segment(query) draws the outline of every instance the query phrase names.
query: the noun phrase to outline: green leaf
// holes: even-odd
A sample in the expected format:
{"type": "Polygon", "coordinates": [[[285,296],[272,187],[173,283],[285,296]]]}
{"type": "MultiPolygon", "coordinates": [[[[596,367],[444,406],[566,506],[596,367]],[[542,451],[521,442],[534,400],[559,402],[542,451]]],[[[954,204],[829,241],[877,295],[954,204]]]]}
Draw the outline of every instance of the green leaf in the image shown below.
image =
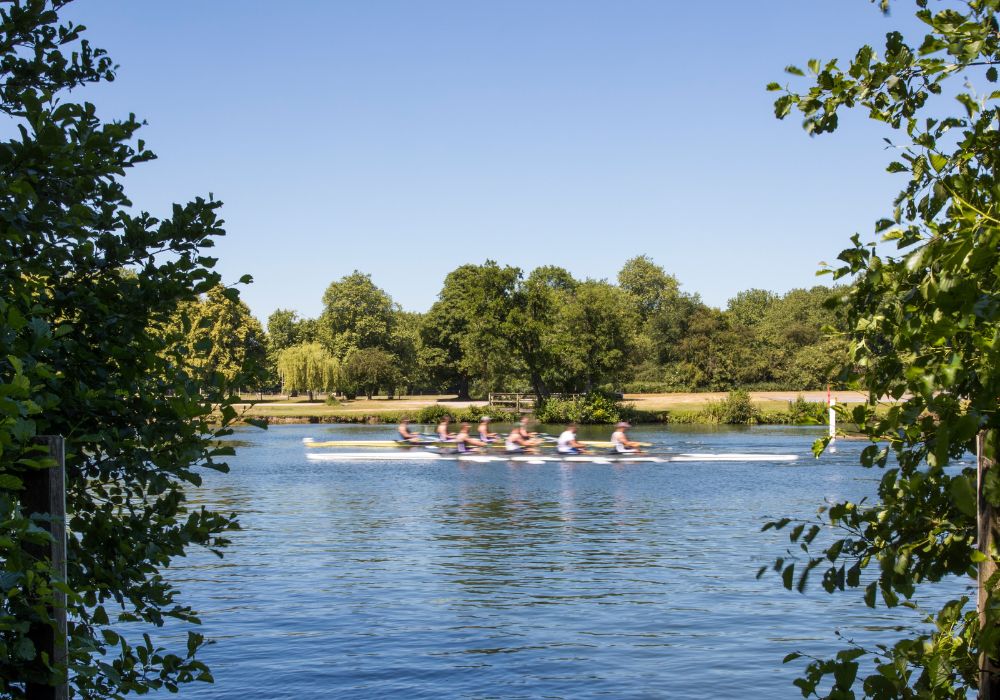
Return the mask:
{"type": "Polygon", "coordinates": [[[865,587],[864,599],[865,605],[870,608],[874,608],[876,599],[877,587],[876,582],[873,582],[865,587]]]}
{"type": "Polygon", "coordinates": [[[0,474],[0,489],[13,490],[21,490],[23,487],[23,483],[21,479],[11,474],[0,474]]]}
{"type": "Polygon", "coordinates": [[[976,486],[970,477],[963,475],[957,475],[951,479],[949,486],[949,492],[952,500],[956,507],[964,514],[971,518],[975,518],[977,513],[977,505],[976,486]]]}
{"type": "Polygon", "coordinates": [[[793,585],[794,575],[794,570],[795,566],[794,563],[789,565],[783,570],[782,575],[782,580],[783,584],[786,589],[791,590],[793,585]]]}
{"type": "Polygon", "coordinates": [[[20,637],[14,646],[14,653],[17,658],[30,661],[36,658],[36,648],[32,641],[26,637],[20,637]]]}

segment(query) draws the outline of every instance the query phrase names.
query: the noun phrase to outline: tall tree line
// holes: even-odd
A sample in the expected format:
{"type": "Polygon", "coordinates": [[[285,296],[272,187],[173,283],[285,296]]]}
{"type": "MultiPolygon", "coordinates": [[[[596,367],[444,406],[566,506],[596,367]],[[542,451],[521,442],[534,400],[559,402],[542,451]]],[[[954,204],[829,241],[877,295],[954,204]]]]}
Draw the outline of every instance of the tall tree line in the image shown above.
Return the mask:
{"type": "Polygon", "coordinates": [[[446,276],[436,301],[426,313],[405,312],[368,274],[356,271],[330,284],[323,296],[323,312],[315,319],[301,318],[294,310],[278,309],[267,320],[266,349],[270,387],[295,392],[342,392],[347,395],[386,393],[455,393],[462,397],[481,397],[492,391],[525,391],[544,397],[554,393],[584,393],[594,391],[681,391],[726,390],[743,387],[803,390],[824,387],[845,359],[844,321],[826,303],[844,291],[820,286],[778,294],[756,288],[740,293],[722,310],[706,305],[698,295],[683,291],[677,279],[645,255],[628,260],[613,281],[576,278],[560,266],[543,266],[528,272],[491,261],[460,266],[446,276]]]}

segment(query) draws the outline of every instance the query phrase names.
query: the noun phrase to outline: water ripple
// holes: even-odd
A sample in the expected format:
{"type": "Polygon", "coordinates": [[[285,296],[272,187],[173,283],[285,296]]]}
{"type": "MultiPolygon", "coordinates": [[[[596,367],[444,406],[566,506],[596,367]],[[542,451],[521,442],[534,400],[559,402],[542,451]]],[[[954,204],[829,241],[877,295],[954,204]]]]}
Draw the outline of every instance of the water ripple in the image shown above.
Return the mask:
{"type": "MultiPolygon", "coordinates": [[[[798,464],[735,464],[527,465],[414,462],[316,463],[305,459],[301,437],[378,438],[384,429],[342,425],[319,434],[316,426],[280,426],[265,433],[240,433],[251,442],[233,461],[231,475],[208,474],[193,501],[241,513],[242,526],[224,560],[196,553],[170,571],[189,601],[204,614],[205,632],[217,641],[205,652],[218,683],[184,690],[192,697],[235,698],[700,698],[705,697],[796,698],[795,667],[781,665],[782,656],[795,649],[824,655],[837,648],[834,625],[855,639],[891,641],[918,621],[916,614],[867,610],[856,595],[789,594],[773,576],[756,580],[756,569],[785,551],[787,534],[759,531],[766,518],[786,515],[811,516],[820,502],[871,494],[878,474],[855,467],[862,444],[849,443],[817,463],[808,454],[818,430],[778,428],[649,431],[642,437],[681,451],[798,453],[798,464]]],[[[938,598],[966,590],[966,583],[949,582],[930,593],[938,598]]]]}

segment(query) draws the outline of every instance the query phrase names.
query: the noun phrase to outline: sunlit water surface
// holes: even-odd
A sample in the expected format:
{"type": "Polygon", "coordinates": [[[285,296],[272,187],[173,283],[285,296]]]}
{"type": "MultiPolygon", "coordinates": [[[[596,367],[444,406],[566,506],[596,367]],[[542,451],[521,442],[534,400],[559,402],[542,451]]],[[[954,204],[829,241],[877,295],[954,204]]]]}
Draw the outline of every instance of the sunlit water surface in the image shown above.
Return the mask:
{"type": "MultiPolygon", "coordinates": [[[[547,464],[424,462],[318,462],[307,460],[302,437],[361,439],[386,438],[392,429],[381,427],[295,425],[239,432],[242,445],[228,475],[209,474],[193,501],[240,513],[242,525],[224,559],[200,553],[178,562],[170,574],[204,619],[203,632],[217,641],[203,653],[217,680],[182,690],[187,697],[260,698],[800,698],[791,682],[802,665],[780,663],[791,650],[827,655],[844,646],[834,629],[859,642],[895,641],[900,626],[917,625],[916,613],[865,609],[858,591],[830,596],[814,585],[805,595],[784,590],[774,573],[757,580],[757,569],[785,552],[787,533],[760,532],[763,522],[777,516],[810,517],[821,502],[873,494],[878,473],[856,466],[863,443],[841,442],[837,453],[813,460],[809,447],[821,431],[808,428],[635,429],[632,435],[673,451],[795,453],[797,463],[547,464]]],[[[930,592],[928,605],[965,590],[965,582],[951,581],[930,592]]],[[[581,436],[606,439],[605,432],[581,432],[581,436]]]]}

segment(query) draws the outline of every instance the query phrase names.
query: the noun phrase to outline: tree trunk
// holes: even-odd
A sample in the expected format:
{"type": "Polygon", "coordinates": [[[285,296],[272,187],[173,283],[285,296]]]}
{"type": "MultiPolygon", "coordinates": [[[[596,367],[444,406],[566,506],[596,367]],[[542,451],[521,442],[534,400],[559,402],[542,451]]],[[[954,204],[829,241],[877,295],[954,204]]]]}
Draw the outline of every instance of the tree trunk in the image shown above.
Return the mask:
{"type": "Polygon", "coordinates": [[[460,374],[458,384],[458,399],[463,400],[469,400],[470,396],[469,389],[470,385],[470,381],[468,377],[460,374]]]}
{"type": "MultiPolygon", "coordinates": [[[[984,487],[987,471],[995,466],[997,434],[993,431],[983,431],[977,437],[978,497],[978,510],[977,535],[978,549],[987,557],[979,564],[978,581],[978,604],[981,635],[985,632],[987,626],[996,624],[995,620],[989,620],[986,613],[991,598],[988,583],[989,578],[995,574],[997,568],[995,554],[997,537],[1000,532],[1000,513],[986,500],[984,487]]],[[[998,650],[992,649],[983,653],[980,662],[979,700],[1000,700],[1000,666],[997,662],[998,650]]]]}
{"type": "Polygon", "coordinates": [[[548,397],[549,393],[547,388],[539,373],[532,371],[530,375],[530,378],[533,389],[536,396],[536,400],[539,404],[546,398],[548,397]]]}

